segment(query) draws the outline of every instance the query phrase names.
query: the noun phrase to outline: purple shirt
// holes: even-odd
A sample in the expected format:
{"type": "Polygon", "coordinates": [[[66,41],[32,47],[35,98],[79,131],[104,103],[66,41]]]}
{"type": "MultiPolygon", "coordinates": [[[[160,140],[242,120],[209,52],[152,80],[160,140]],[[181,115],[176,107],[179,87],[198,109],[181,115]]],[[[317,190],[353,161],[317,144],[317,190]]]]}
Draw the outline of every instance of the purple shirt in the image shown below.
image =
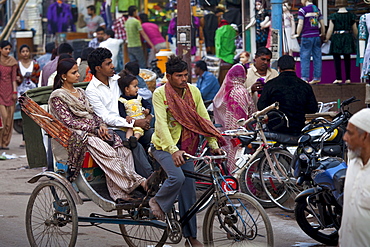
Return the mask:
{"type": "Polygon", "coordinates": [[[317,7],[317,6],[312,4],[307,6],[306,6],[299,9],[298,15],[298,19],[304,20],[303,27],[301,35],[303,37],[309,38],[310,37],[316,37],[320,36],[320,33],[319,20],[323,19],[321,12],[317,7]]]}
{"type": "Polygon", "coordinates": [[[161,34],[157,25],[153,23],[147,22],[141,24],[144,31],[148,37],[151,42],[152,42],[154,46],[160,43],[166,42],[165,41],[165,40],[161,34]]]}

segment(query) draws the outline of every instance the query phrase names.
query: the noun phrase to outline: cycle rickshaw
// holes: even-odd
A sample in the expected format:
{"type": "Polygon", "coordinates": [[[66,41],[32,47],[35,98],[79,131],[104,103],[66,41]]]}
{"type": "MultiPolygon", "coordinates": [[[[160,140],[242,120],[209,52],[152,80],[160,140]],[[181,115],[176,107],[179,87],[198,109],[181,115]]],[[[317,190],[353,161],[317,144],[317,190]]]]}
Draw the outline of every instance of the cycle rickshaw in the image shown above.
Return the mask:
{"type": "MultiPolygon", "coordinates": [[[[253,198],[245,194],[238,192],[238,188],[231,187],[215,166],[215,162],[226,158],[226,154],[222,156],[188,157],[194,159],[203,160],[209,163],[212,172],[208,175],[186,172],[186,176],[206,181],[212,184],[181,219],[174,207],[171,213],[166,213],[166,221],[159,221],[151,213],[148,203],[150,198],[148,194],[128,203],[116,204],[110,197],[106,186],[104,174],[87,153],[79,174],[72,183],[67,178],[67,168],[63,160],[57,159],[57,168],[53,171],[46,171],[38,174],[29,180],[30,183],[40,182],[31,194],[26,211],[26,231],[31,246],[75,246],[77,237],[79,223],[85,222],[103,229],[99,224],[117,224],[125,241],[128,246],[160,246],[179,243],[182,238],[182,228],[212,196],[212,202],[206,211],[203,223],[203,241],[206,246],[244,246],[249,242],[262,246],[273,246],[273,233],[270,221],[262,206],[253,198]],[[105,213],[92,213],[87,217],[78,215],[76,205],[83,204],[89,201],[95,202],[105,213]]],[[[40,95],[38,89],[28,91],[21,101],[22,110],[51,136],[60,146],[53,150],[57,153],[67,146],[70,136],[70,130],[40,107],[36,102],[31,99],[32,95],[40,95]]],[[[160,185],[166,175],[160,168],[157,172],[156,185],[160,185]]],[[[47,89],[43,88],[44,94],[50,94],[51,88],[47,89]]],[[[48,97],[43,95],[45,101],[48,97]]]]}

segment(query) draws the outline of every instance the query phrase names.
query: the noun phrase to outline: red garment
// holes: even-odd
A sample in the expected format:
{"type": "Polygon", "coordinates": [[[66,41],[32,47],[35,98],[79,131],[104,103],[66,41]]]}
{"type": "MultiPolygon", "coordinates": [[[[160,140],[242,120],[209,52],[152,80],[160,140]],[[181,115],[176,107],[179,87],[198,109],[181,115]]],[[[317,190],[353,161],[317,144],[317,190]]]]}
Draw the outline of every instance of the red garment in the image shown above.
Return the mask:
{"type": "Polygon", "coordinates": [[[15,103],[12,97],[14,90],[13,86],[13,82],[16,81],[16,78],[18,66],[14,65],[10,67],[8,66],[4,66],[0,64],[0,105],[9,106],[14,105],[15,103]]]}
{"type": "Polygon", "coordinates": [[[115,20],[112,26],[112,29],[115,33],[115,38],[117,39],[126,40],[126,38],[125,23],[128,18],[127,18],[124,16],[121,17],[115,20]]]}

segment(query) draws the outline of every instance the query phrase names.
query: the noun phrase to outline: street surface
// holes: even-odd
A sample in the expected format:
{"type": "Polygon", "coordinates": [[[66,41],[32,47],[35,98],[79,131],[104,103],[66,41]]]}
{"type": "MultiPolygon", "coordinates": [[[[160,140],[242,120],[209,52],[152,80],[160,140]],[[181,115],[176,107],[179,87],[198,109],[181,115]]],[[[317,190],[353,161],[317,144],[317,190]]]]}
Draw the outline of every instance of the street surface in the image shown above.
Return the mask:
{"type": "MultiPolygon", "coordinates": [[[[10,160],[0,160],[0,230],[0,247],[20,247],[29,246],[26,234],[25,225],[25,213],[28,199],[36,185],[27,183],[27,180],[36,174],[42,171],[42,168],[28,169],[27,159],[23,157],[10,160]]],[[[267,210],[267,211],[273,226],[275,243],[277,247],[297,246],[302,247],[321,246],[325,246],[313,240],[304,233],[298,226],[294,219],[294,215],[283,211],[277,208],[267,210]]],[[[110,247],[127,246],[121,236],[93,227],[84,227],[80,226],[78,229],[78,235],[77,246],[101,247],[102,246],[110,247]]],[[[0,150],[0,154],[5,151],[8,154],[14,154],[18,156],[25,156],[25,149],[19,147],[21,140],[21,135],[14,132],[10,148],[10,150],[0,150]]],[[[105,214],[106,213],[92,202],[88,202],[76,208],[80,216],[87,216],[92,212],[105,214]]],[[[198,214],[198,237],[201,241],[202,232],[201,228],[202,224],[202,215],[198,214]]],[[[118,225],[104,225],[110,229],[119,232],[118,225]]],[[[184,246],[184,240],[179,244],[170,246],[184,246]]]]}

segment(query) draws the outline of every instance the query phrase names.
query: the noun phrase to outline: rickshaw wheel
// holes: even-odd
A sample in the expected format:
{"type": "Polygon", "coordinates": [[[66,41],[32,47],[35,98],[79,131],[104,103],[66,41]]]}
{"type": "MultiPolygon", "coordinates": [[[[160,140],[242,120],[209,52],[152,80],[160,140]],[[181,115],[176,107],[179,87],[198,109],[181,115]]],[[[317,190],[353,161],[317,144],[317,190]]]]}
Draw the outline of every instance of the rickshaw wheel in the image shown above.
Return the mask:
{"type": "Polygon", "coordinates": [[[76,206],[69,192],[63,185],[56,181],[49,180],[38,184],[32,193],[27,205],[26,214],[26,230],[28,239],[31,246],[66,246],[73,247],[76,243],[78,231],[78,218],[76,206]]]}
{"type": "MultiPolygon", "coordinates": [[[[153,226],[135,225],[136,224],[130,225],[120,224],[119,227],[123,237],[125,241],[129,247],[144,247],[151,246],[160,247],[164,245],[166,241],[168,234],[166,229],[161,229],[153,226]]],[[[132,219],[132,218],[129,214],[123,215],[122,210],[118,210],[117,213],[121,218],[125,218],[132,219]]]]}

